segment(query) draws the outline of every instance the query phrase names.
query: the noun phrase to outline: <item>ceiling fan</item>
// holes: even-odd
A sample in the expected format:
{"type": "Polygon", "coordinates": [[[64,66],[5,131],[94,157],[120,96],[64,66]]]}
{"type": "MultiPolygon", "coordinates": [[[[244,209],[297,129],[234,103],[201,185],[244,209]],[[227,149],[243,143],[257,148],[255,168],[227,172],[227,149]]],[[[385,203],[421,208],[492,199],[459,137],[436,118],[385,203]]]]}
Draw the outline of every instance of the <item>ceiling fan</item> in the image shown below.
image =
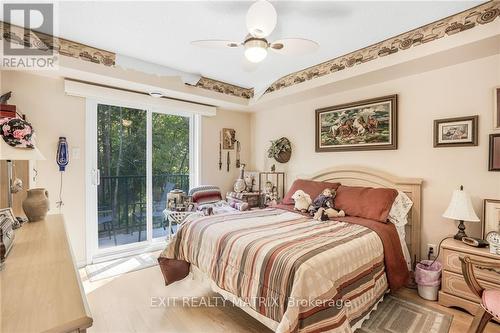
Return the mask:
{"type": "Polygon", "coordinates": [[[226,40],[200,40],[192,41],[191,44],[202,47],[213,48],[236,48],[242,46],[245,48],[244,54],[246,59],[253,63],[258,63],[265,59],[269,49],[279,54],[288,55],[301,55],[315,51],[320,45],[316,42],[311,40],[300,38],[289,38],[277,40],[271,43],[265,38],[270,35],[276,26],[277,18],[277,14],[273,5],[269,2],[265,0],[259,0],[251,5],[246,15],[246,25],[249,33],[245,38],[243,42],[238,42],[226,40]]]}

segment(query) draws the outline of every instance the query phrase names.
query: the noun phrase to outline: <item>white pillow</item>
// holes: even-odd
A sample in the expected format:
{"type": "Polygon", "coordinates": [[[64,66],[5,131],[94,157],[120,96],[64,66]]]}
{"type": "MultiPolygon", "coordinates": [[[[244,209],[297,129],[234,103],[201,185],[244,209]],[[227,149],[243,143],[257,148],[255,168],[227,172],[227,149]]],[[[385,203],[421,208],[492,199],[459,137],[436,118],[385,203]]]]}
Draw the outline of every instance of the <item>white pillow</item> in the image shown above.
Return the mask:
{"type": "Polygon", "coordinates": [[[388,217],[389,221],[398,226],[403,226],[408,223],[407,216],[413,204],[410,198],[403,192],[398,190],[398,195],[395,199],[393,203],[388,217]]]}

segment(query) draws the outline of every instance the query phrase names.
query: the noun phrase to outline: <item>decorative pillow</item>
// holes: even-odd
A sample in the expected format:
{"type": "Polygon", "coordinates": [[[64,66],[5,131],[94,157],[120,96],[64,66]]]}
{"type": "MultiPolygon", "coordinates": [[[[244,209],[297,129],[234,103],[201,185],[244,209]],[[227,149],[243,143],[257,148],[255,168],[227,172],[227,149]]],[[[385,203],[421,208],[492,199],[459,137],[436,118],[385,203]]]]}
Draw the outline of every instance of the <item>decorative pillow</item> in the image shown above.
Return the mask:
{"type": "Polygon", "coordinates": [[[387,222],[388,215],[394,201],[398,194],[397,190],[393,189],[385,188],[357,187],[340,185],[337,191],[337,195],[335,199],[335,208],[338,210],[344,210],[345,215],[365,218],[385,223],[387,222]]]}
{"type": "Polygon", "coordinates": [[[335,190],[340,186],[340,183],[325,182],[309,180],[301,179],[296,179],[286,194],[282,201],[283,204],[289,205],[293,205],[294,201],[292,198],[293,194],[298,190],[302,190],[308,194],[309,194],[312,199],[316,198],[320,194],[321,194],[324,189],[329,188],[335,190]]]}
{"type": "Polygon", "coordinates": [[[222,200],[222,196],[219,187],[211,185],[203,185],[190,189],[189,194],[192,198],[193,202],[198,203],[196,204],[214,203],[222,200]]]}
{"type": "Polygon", "coordinates": [[[408,223],[407,216],[413,204],[410,198],[403,192],[398,190],[398,195],[395,199],[388,216],[389,221],[398,226],[403,226],[408,223]]]}

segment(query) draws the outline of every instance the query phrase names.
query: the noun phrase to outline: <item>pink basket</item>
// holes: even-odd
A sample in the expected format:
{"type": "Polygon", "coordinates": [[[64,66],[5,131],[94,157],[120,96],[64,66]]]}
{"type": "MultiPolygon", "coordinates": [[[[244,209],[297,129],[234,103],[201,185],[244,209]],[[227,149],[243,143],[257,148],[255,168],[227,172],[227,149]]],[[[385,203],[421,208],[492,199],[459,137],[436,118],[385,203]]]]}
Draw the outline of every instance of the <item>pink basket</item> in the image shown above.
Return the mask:
{"type": "Polygon", "coordinates": [[[425,286],[439,286],[441,279],[442,264],[436,261],[431,265],[432,261],[428,260],[423,260],[416,265],[415,274],[415,279],[417,284],[425,286]]]}

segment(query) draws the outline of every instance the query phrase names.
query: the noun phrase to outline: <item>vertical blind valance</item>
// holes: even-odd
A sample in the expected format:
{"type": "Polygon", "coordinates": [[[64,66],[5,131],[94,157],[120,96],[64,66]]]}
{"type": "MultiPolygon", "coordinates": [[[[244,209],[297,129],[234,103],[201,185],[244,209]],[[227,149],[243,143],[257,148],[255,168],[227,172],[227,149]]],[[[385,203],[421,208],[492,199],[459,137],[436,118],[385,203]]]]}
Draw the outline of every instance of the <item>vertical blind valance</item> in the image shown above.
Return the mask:
{"type": "Polygon", "coordinates": [[[216,107],[172,99],[166,98],[156,98],[152,97],[147,94],[138,92],[134,92],[91,84],[65,79],[64,85],[66,95],[102,100],[132,107],[141,108],[150,108],[158,110],[163,110],[170,113],[181,113],[194,114],[206,116],[216,116],[216,107]]]}

